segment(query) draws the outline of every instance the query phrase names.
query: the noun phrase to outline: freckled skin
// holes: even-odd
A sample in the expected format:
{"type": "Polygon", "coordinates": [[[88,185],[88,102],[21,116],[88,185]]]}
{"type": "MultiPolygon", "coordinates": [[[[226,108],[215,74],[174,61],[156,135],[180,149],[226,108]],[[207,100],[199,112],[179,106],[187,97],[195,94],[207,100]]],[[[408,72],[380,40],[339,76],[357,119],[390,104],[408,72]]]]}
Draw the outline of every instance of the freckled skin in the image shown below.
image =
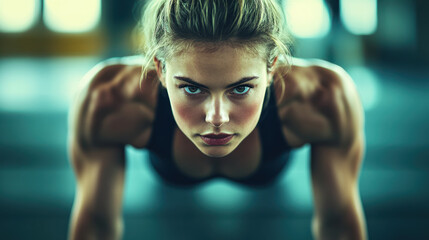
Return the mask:
{"type": "Polygon", "coordinates": [[[268,80],[272,78],[271,73],[267,71],[266,60],[242,49],[235,49],[228,46],[221,46],[217,51],[208,53],[196,47],[171,58],[166,61],[166,72],[162,73],[158,71],[161,82],[168,92],[174,118],[179,128],[188,139],[204,154],[211,157],[223,157],[230,153],[255,129],[261,113],[265,93],[268,86],[268,80]],[[221,146],[210,146],[204,143],[200,136],[208,133],[219,133],[236,134],[228,144],[221,146]],[[184,88],[179,88],[180,85],[189,85],[189,83],[176,79],[175,76],[186,77],[209,88],[201,90],[199,94],[188,96],[184,88]],[[233,91],[238,87],[226,88],[229,84],[234,83],[245,77],[254,77],[258,77],[241,85],[252,85],[247,95],[242,96],[233,91]],[[223,124],[218,128],[213,126],[223,124]]]}

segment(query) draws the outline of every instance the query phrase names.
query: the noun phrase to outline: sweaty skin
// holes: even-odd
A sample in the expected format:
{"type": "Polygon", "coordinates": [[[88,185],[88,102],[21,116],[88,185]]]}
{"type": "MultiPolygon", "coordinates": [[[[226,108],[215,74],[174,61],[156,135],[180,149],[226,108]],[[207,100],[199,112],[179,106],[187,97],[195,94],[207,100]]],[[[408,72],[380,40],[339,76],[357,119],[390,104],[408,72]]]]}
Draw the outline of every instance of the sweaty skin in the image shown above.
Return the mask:
{"type": "Polygon", "coordinates": [[[122,234],[122,201],[124,185],[125,145],[129,144],[137,148],[145,148],[150,137],[155,116],[158,83],[166,87],[171,101],[173,114],[179,128],[175,131],[173,145],[174,160],[183,173],[196,178],[201,178],[214,174],[218,174],[234,178],[246,177],[256,170],[260,161],[261,150],[257,125],[266,88],[274,80],[278,110],[284,136],[294,149],[307,144],[311,144],[311,172],[314,201],[313,234],[316,239],[366,239],[366,228],[358,188],[359,172],[364,152],[363,111],[353,82],[345,71],[338,66],[319,60],[291,59],[292,66],[287,66],[283,59],[279,58],[272,72],[267,71],[265,61],[243,50],[232,50],[222,46],[218,51],[207,53],[195,49],[166,61],[166,72],[162,72],[162,63],[155,59],[156,70],[152,68],[140,88],[141,58],[131,57],[107,61],[98,65],[86,75],[69,114],[69,153],[77,181],[77,189],[70,226],[69,239],[119,239],[122,234]],[[235,134],[228,146],[215,147],[204,144],[199,135],[217,132],[235,134]],[[248,89],[226,86],[244,77],[257,77],[243,84],[253,85],[246,97],[236,95],[248,89]],[[208,88],[179,88],[189,83],[178,80],[177,76],[186,77],[208,88]],[[200,95],[190,97],[186,95],[186,90],[200,95]],[[280,80],[286,85],[283,93],[280,80]]]}

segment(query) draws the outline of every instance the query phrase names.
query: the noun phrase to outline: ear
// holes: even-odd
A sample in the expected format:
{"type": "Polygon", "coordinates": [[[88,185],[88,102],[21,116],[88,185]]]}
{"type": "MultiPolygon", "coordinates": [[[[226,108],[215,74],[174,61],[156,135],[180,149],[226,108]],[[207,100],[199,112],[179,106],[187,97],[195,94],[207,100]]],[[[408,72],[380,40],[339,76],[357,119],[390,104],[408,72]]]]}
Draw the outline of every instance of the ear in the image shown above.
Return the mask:
{"type": "Polygon", "coordinates": [[[154,57],[154,63],[158,77],[163,87],[166,88],[165,77],[165,72],[163,72],[163,67],[165,70],[165,66],[163,66],[163,62],[156,57],[154,57]]]}
{"type": "Polygon", "coordinates": [[[272,64],[268,68],[268,86],[270,86],[273,80],[273,78],[275,70],[276,63],[278,59],[278,56],[276,56],[273,60],[272,64]]]}

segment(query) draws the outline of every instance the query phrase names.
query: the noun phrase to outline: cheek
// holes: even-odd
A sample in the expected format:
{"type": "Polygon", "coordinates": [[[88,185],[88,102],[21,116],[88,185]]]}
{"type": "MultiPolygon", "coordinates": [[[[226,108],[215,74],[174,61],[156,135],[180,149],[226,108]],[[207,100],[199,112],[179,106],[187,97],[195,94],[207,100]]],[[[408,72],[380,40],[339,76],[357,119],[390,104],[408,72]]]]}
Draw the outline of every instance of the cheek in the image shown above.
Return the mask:
{"type": "Polygon", "coordinates": [[[195,105],[184,102],[178,102],[174,104],[173,105],[173,114],[175,118],[179,125],[190,125],[200,123],[201,119],[199,116],[201,115],[201,111],[195,108],[195,105]]]}
{"type": "Polygon", "coordinates": [[[236,119],[236,123],[239,124],[249,124],[249,122],[255,122],[257,121],[260,114],[261,105],[258,101],[254,103],[250,103],[245,105],[243,105],[237,108],[237,111],[234,111],[233,119],[236,119]]]}

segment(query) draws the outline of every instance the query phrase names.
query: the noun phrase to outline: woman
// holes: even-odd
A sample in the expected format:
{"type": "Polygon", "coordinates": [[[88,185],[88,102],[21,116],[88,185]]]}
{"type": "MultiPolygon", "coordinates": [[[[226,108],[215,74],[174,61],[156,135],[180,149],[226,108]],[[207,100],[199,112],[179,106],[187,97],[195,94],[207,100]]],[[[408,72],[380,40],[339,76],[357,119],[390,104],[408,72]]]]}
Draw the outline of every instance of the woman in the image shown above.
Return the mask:
{"type": "Polygon", "coordinates": [[[339,67],[323,61],[305,61],[289,57],[281,13],[274,0],[231,1],[185,0],[153,0],[147,5],[143,18],[144,59],[132,58],[104,62],[87,74],[85,84],[71,110],[69,149],[78,184],[70,230],[70,239],[118,239],[122,233],[121,207],[124,182],[124,146],[128,144],[151,151],[151,162],[158,175],[168,183],[183,186],[194,186],[215,177],[221,177],[247,185],[260,186],[272,183],[281,171],[291,150],[311,143],[311,172],[315,209],[312,228],[315,239],[366,239],[365,223],[358,188],[359,171],[364,150],[363,113],[355,88],[349,76],[339,67]]]}

